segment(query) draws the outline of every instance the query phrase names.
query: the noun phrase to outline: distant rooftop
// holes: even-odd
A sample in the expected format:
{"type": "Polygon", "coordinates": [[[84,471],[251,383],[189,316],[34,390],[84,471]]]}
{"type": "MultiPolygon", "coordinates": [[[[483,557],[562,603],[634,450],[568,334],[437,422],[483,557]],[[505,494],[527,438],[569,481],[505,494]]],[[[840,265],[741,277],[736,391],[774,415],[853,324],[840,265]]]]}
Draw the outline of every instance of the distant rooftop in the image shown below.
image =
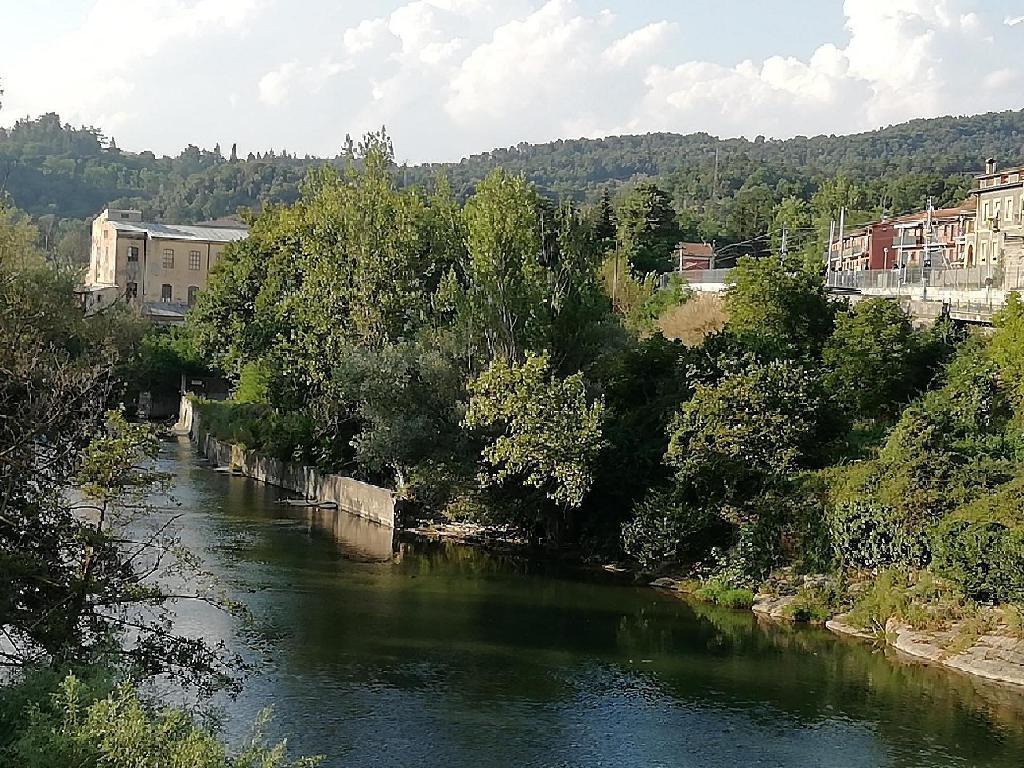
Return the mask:
{"type": "Polygon", "coordinates": [[[176,225],[147,222],[130,222],[114,220],[110,220],[110,224],[118,231],[128,234],[136,234],[156,238],[188,241],[229,243],[244,239],[248,234],[248,228],[244,225],[223,226],[197,225],[176,225]]]}

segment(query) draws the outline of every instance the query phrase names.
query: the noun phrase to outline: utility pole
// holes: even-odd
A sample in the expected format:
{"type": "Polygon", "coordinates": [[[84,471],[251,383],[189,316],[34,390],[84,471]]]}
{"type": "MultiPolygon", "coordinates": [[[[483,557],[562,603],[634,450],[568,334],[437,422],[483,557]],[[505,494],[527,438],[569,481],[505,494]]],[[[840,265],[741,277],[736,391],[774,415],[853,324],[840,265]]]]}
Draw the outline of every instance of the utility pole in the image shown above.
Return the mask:
{"type": "Polygon", "coordinates": [[[842,256],[844,249],[845,221],[845,215],[846,211],[845,207],[841,207],[838,235],[838,250],[841,263],[842,256]]]}
{"type": "Polygon", "coordinates": [[[828,245],[828,250],[826,254],[826,286],[828,285],[831,274],[832,256],[834,249],[834,242],[836,227],[836,221],[833,219],[830,223],[830,229],[828,245]]]}
{"type": "Polygon", "coordinates": [[[788,229],[783,226],[781,240],[781,244],[780,265],[784,267],[787,255],[787,243],[788,229]]]}
{"type": "Polygon", "coordinates": [[[927,291],[932,264],[933,222],[933,200],[929,196],[927,207],[926,219],[924,237],[924,253],[922,267],[923,286],[922,295],[922,300],[927,300],[927,291]]]}

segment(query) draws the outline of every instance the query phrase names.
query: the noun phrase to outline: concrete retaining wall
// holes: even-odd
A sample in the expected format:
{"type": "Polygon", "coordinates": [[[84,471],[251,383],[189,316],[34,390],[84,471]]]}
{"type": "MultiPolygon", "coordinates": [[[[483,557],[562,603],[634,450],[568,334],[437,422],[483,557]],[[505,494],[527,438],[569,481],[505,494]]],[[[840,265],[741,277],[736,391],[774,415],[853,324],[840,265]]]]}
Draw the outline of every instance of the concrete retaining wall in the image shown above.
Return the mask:
{"type": "Polygon", "coordinates": [[[345,476],[321,473],[314,468],[262,456],[241,446],[220,441],[202,429],[200,414],[189,397],[182,397],[176,430],[183,434],[188,434],[195,445],[215,466],[232,468],[253,479],[291,491],[307,499],[325,503],[336,503],[341,510],[392,528],[395,526],[395,499],[392,491],[364,483],[345,476]]]}

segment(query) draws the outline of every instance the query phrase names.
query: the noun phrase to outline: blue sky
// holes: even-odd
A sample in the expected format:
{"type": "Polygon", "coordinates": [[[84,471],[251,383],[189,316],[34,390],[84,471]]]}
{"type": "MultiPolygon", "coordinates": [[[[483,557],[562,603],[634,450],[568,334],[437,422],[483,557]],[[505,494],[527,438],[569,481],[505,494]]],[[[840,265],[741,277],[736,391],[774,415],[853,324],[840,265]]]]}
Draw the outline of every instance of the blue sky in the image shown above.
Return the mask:
{"type": "Polygon", "coordinates": [[[1024,75],[1017,63],[1024,27],[1023,0],[363,0],[0,0],[0,82],[5,90],[0,123],[57,110],[65,120],[98,126],[126,148],[174,154],[189,142],[206,146],[238,144],[241,151],[287,148],[298,153],[335,154],[346,136],[387,124],[401,160],[447,160],[517,142],[664,130],[752,136],[855,132],[922,116],[971,113],[1024,106],[1024,75]]]}

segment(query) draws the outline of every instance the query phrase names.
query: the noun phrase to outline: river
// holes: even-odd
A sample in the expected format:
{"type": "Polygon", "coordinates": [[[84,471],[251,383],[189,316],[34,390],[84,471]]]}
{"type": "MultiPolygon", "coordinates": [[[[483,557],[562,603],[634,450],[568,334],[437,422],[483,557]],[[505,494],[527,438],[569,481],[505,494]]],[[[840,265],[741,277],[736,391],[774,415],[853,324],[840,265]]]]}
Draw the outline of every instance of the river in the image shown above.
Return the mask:
{"type": "MultiPolygon", "coordinates": [[[[266,706],[274,706],[273,735],[286,734],[294,754],[323,754],[330,768],[601,766],[621,768],[760,766],[853,767],[1024,766],[1024,695],[944,670],[901,661],[862,643],[815,629],[761,625],[750,612],[713,609],[652,590],[547,564],[441,543],[402,540],[393,547],[390,532],[335,511],[312,513],[278,505],[281,492],[239,477],[223,476],[199,465],[185,440],[164,446],[161,468],[174,474],[173,505],[165,502],[166,514],[177,514],[182,540],[254,615],[263,640],[261,652],[244,651],[257,664],[238,699],[224,705],[228,733],[236,734],[266,706]]],[[[221,614],[182,607],[181,626],[237,649],[246,648],[238,622],[221,614]]]]}

